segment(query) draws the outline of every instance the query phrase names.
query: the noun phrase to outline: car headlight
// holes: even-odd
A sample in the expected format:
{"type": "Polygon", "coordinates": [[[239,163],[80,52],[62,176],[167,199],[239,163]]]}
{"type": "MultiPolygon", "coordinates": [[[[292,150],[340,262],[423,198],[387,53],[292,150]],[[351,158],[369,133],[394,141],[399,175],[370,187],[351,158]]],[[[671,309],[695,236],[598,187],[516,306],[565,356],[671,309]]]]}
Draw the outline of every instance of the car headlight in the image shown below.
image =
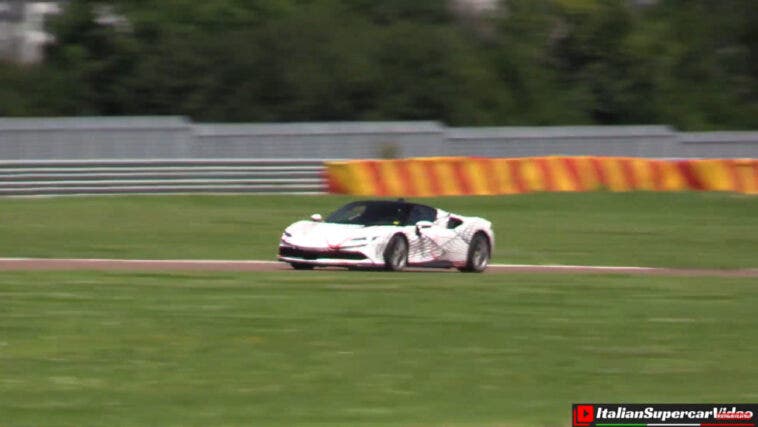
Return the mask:
{"type": "Polygon", "coordinates": [[[360,238],[354,238],[349,240],[341,245],[343,247],[358,247],[366,245],[368,241],[366,237],[362,237],[360,238]]]}
{"type": "Polygon", "coordinates": [[[340,246],[344,248],[349,247],[359,247],[364,246],[370,242],[375,240],[380,236],[375,236],[373,237],[359,237],[350,239],[340,246]]]}

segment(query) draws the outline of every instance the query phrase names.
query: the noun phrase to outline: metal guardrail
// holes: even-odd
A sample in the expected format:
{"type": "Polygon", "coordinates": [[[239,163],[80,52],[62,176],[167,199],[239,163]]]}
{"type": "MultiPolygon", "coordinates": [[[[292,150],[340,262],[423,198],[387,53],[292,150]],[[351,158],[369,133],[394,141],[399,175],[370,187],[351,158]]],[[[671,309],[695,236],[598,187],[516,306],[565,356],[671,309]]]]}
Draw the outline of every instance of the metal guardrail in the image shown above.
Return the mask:
{"type": "Polygon", "coordinates": [[[252,160],[162,160],[102,160],[0,161],[0,196],[79,195],[110,194],[191,193],[284,193],[319,194],[325,192],[323,160],[286,160],[274,159],[252,160]]]}

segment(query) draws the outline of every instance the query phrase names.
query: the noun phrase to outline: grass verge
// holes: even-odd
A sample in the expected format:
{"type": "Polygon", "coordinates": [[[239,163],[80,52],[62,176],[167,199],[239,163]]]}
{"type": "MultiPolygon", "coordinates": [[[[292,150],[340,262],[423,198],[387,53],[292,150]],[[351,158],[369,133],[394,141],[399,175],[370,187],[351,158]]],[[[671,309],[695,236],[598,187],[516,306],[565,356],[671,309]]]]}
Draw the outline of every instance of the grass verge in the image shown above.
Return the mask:
{"type": "MultiPolygon", "coordinates": [[[[755,254],[758,249],[758,198],[720,193],[579,193],[575,194],[535,194],[516,196],[435,198],[420,201],[458,213],[486,217],[494,223],[498,242],[493,262],[541,264],[635,265],[640,266],[722,268],[758,267],[755,254]]],[[[273,259],[280,234],[286,225],[316,212],[326,214],[352,198],[336,196],[148,196],[144,197],[101,197],[30,199],[0,198],[0,257],[86,257],[168,259],[273,259]]]]}
{"type": "Polygon", "coordinates": [[[86,273],[0,272],[0,425],[177,426],[237,425],[516,426],[568,425],[571,401],[659,402],[725,402],[758,400],[756,353],[758,285],[754,279],[601,276],[413,274],[317,271],[313,272],[233,274],[86,273]]]}

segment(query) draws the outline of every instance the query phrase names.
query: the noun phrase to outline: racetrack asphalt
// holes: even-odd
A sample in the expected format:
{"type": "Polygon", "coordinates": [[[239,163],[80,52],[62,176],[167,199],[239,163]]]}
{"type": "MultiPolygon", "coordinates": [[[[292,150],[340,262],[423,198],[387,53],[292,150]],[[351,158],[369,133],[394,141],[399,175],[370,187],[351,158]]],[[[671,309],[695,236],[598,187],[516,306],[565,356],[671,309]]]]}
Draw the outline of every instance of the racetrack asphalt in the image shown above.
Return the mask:
{"type": "MultiPolygon", "coordinates": [[[[235,271],[239,272],[256,271],[295,271],[286,264],[278,261],[254,260],[137,260],[115,259],[58,259],[36,258],[0,258],[0,271],[70,271],[79,270],[102,271],[235,271]]],[[[758,269],[709,269],[609,266],[542,265],[496,264],[491,264],[485,272],[491,274],[526,273],[583,274],[610,274],[633,275],[676,276],[750,277],[758,277],[758,269]]],[[[458,272],[454,269],[412,269],[408,272],[458,272]]],[[[299,274],[308,273],[299,270],[299,274]]]]}

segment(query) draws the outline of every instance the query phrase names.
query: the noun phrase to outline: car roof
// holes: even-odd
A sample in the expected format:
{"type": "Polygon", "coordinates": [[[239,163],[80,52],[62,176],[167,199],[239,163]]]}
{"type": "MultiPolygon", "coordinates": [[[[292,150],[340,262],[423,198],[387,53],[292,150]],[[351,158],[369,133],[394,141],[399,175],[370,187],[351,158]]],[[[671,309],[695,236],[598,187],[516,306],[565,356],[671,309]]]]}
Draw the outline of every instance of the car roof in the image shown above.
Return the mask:
{"type": "Polygon", "coordinates": [[[371,203],[392,204],[396,204],[402,206],[410,206],[408,207],[418,206],[437,210],[437,208],[422,204],[413,202],[409,202],[404,200],[358,200],[350,203],[371,203]]]}

